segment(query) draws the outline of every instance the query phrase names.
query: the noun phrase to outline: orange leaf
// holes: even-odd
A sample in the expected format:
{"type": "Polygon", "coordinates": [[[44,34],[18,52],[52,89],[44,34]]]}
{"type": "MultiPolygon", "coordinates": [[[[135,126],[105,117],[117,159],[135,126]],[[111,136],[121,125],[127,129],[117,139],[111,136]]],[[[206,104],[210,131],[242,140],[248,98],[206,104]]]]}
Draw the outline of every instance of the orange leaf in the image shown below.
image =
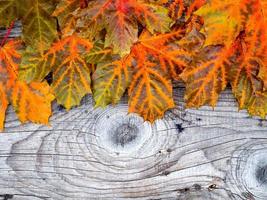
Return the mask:
{"type": "Polygon", "coordinates": [[[232,55],[232,50],[225,48],[222,46],[208,46],[201,51],[193,63],[185,69],[181,75],[181,77],[186,84],[185,100],[187,104],[187,107],[199,107],[203,105],[208,104],[214,107],[216,105],[220,92],[224,90],[227,84],[228,74],[230,63],[231,65],[230,59],[232,55]]]}
{"type": "Polygon", "coordinates": [[[82,98],[87,94],[91,92],[90,66],[86,64],[85,58],[85,54],[89,52],[93,46],[91,42],[85,39],[73,35],[62,39],[54,43],[48,51],[43,55],[39,54],[35,55],[37,53],[33,51],[26,54],[25,58],[28,58],[28,60],[24,60],[23,64],[20,69],[20,78],[29,81],[35,80],[41,81],[51,70],[53,74],[53,81],[51,86],[54,93],[56,97],[58,103],[64,105],[68,109],[79,104],[82,98]]]}
{"type": "MultiPolygon", "coordinates": [[[[101,38],[101,30],[106,30],[105,46],[114,47],[114,53],[123,56],[130,53],[131,46],[138,40],[138,23],[143,25],[151,32],[164,32],[169,31],[169,26],[173,21],[169,18],[167,9],[162,6],[158,3],[151,3],[150,1],[136,0],[93,0],[88,3],[88,7],[84,9],[79,8],[70,13],[62,20],[61,27],[63,30],[64,35],[69,35],[76,31],[76,33],[83,37],[91,39],[97,38],[101,38]]],[[[55,15],[59,15],[65,7],[61,4],[61,5],[55,13],[55,15]]],[[[73,1],[63,0],[67,1],[71,6],[73,1]]],[[[74,3],[72,7],[78,7],[74,3]]]]}
{"type": "Polygon", "coordinates": [[[54,97],[51,93],[49,85],[45,82],[40,83],[38,82],[33,82],[29,84],[24,83],[26,82],[17,81],[13,88],[12,89],[12,94],[10,100],[20,121],[23,123],[30,121],[36,123],[48,124],[49,120],[49,118],[51,115],[51,101],[53,101],[54,97]]]}
{"type": "Polygon", "coordinates": [[[146,50],[142,47],[142,43],[133,47],[133,54],[137,61],[137,65],[134,68],[133,76],[130,87],[128,92],[129,96],[129,112],[135,112],[140,114],[144,119],[152,122],[159,118],[163,116],[165,111],[169,109],[174,107],[174,103],[172,97],[172,86],[171,81],[166,72],[160,67],[158,63],[153,62],[153,59],[149,60],[149,55],[146,50]]]}
{"type": "Polygon", "coordinates": [[[21,56],[19,52],[20,46],[20,41],[13,41],[11,40],[2,47],[0,49],[0,112],[1,110],[0,119],[0,129],[2,129],[5,116],[5,111],[10,101],[13,106],[18,116],[22,123],[29,121],[39,123],[48,124],[48,120],[51,114],[51,102],[54,97],[50,92],[50,88],[46,82],[40,83],[27,83],[19,81],[17,76],[18,72],[18,64],[20,60],[21,56]]]}

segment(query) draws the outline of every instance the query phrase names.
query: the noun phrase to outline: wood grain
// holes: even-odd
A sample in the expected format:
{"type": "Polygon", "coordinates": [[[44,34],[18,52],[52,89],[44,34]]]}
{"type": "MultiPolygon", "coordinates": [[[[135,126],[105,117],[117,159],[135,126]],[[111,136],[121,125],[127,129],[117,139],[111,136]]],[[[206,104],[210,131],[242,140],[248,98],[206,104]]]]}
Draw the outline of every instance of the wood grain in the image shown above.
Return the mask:
{"type": "Polygon", "coordinates": [[[54,105],[53,109],[54,113],[52,118],[50,127],[30,124],[21,125],[17,119],[11,107],[7,115],[5,132],[0,135],[0,199],[37,200],[42,199],[57,200],[68,199],[72,200],[81,199],[134,199],[207,200],[267,200],[267,121],[255,117],[251,119],[245,111],[238,111],[236,102],[228,88],[222,95],[217,106],[213,109],[205,106],[198,110],[192,109],[184,109],[183,95],[184,87],[179,84],[174,89],[174,96],[177,107],[166,113],[165,118],[152,124],[145,122],[138,116],[134,114],[128,114],[125,97],[118,106],[110,106],[105,109],[94,109],[91,96],[84,98],[82,105],[67,112],[59,106],[54,105]]]}
{"type": "Polygon", "coordinates": [[[242,199],[267,199],[267,122],[256,118],[250,118],[245,111],[238,112],[235,101],[228,89],[222,95],[218,105],[214,110],[208,107],[203,107],[198,110],[183,108],[183,87],[178,85],[175,89],[175,97],[178,107],[168,112],[163,120],[159,120],[153,125],[143,121],[139,116],[127,112],[126,98],[118,106],[110,106],[105,109],[93,109],[91,96],[84,99],[82,106],[75,108],[68,112],[58,106],[54,105],[54,114],[51,120],[51,127],[28,124],[20,125],[15,116],[13,111],[9,109],[5,132],[0,136],[0,195],[11,195],[13,199],[148,199],[173,199],[190,200],[201,199],[205,200],[242,199]]]}

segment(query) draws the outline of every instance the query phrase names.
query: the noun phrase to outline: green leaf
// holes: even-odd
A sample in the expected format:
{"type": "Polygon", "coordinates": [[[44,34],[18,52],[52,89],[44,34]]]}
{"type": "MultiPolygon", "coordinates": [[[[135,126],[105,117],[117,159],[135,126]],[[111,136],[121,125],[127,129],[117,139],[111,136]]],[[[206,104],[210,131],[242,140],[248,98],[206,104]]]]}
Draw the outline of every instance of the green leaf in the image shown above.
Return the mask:
{"type": "Polygon", "coordinates": [[[57,30],[56,19],[53,17],[51,15],[55,8],[55,2],[52,0],[26,0],[19,5],[20,7],[22,17],[23,33],[22,37],[26,44],[42,51],[48,49],[53,41],[57,38],[57,30]]]}
{"type": "Polygon", "coordinates": [[[12,21],[16,20],[18,18],[18,14],[17,9],[19,1],[17,0],[0,0],[0,26],[7,27],[10,25],[12,21]]]}
{"type": "Polygon", "coordinates": [[[42,81],[47,75],[51,70],[52,66],[53,64],[54,66],[55,59],[55,55],[43,54],[37,50],[32,48],[33,47],[28,46],[22,53],[22,58],[21,62],[19,66],[19,79],[28,82],[28,83],[32,81],[42,81]]]}
{"type": "Polygon", "coordinates": [[[90,51],[90,52],[85,55],[85,60],[86,58],[87,63],[94,64],[95,64],[106,61],[111,59],[111,55],[112,51],[110,48],[104,48],[104,45],[102,41],[98,41],[97,43],[96,41],[93,47],[90,51]]]}
{"type": "Polygon", "coordinates": [[[131,76],[130,67],[131,58],[128,56],[125,57],[121,59],[115,58],[114,57],[112,61],[108,61],[98,64],[95,72],[93,75],[93,83],[94,87],[93,94],[96,104],[97,108],[98,106],[103,107],[111,103],[114,104],[118,103],[118,102],[124,93],[129,84],[131,80],[131,76]]]}

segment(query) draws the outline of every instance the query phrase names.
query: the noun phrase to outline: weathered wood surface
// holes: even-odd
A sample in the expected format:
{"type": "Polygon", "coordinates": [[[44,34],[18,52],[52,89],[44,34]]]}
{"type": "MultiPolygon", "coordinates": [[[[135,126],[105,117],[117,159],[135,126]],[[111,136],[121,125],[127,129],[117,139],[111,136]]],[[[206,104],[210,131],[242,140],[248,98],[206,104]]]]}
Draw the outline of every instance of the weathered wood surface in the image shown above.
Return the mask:
{"type": "Polygon", "coordinates": [[[120,105],[103,109],[93,109],[91,97],[84,98],[83,105],[68,112],[57,106],[54,107],[54,114],[51,120],[51,127],[28,124],[20,125],[11,109],[8,114],[5,131],[0,138],[0,195],[8,195],[14,199],[162,199],[200,200],[259,199],[267,199],[267,122],[256,118],[250,118],[245,111],[238,112],[235,101],[229,90],[223,93],[217,107],[213,110],[208,107],[204,107],[198,110],[184,110],[182,97],[184,88],[177,86],[175,90],[175,97],[178,107],[167,113],[165,119],[157,121],[154,125],[145,122],[135,114],[127,114],[127,106],[124,101],[120,105]]]}
{"type": "Polygon", "coordinates": [[[267,200],[267,121],[249,117],[245,111],[238,112],[236,103],[229,89],[221,95],[218,105],[214,110],[208,107],[203,107],[198,110],[183,108],[183,98],[184,88],[178,85],[174,90],[175,100],[178,106],[167,113],[165,118],[152,125],[146,122],[136,115],[127,113],[127,105],[125,100],[116,106],[103,109],[93,109],[91,97],[85,98],[81,106],[67,112],[59,106],[54,106],[54,113],[51,119],[51,127],[30,124],[20,125],[11,108],[8,112],[5,132],[0,135],[0,199],[36,200],[43,199],[55,200],[70,199],[141,199],[214,200],[267,200]]]}

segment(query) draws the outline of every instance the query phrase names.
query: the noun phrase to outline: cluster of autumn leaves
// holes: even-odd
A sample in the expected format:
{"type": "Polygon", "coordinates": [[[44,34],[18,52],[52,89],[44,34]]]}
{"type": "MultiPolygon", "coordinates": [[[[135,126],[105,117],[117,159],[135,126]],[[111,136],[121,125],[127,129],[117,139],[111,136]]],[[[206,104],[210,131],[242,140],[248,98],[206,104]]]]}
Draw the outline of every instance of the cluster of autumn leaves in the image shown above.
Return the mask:
{"type": "Polygon", "coordinates": [[[221,91],[230,84],[241,109],[247,109],[250,114],[265,117],[267,112],[267,59],[266,54],[267,40],[265,15],[267,10],[267,0],[26,0],[0,0],[0,27],[7,27],[7,37],[15,21],[20,21],[22,25],[22,38],[11,39],[3,38],[0,49],[0,130],[4,125],[5,114],[8,104],[12,105],[21,122],[31,122],[48,124],[51,113],[51,103],[54,99],[68,110],[73,107],[79,105],[82,98],[87,94],[92,93],[96,106],[104,107],[109,104],[117,104],[124,93],[128,92],[129,100],[129,112],[139,113],[145,120],[153,121],[163,116],[165,111],[174,107],[172,82],[176,80],[184,80],[186,87],[185,99],[187,107],[199,107],[205,104],[215,106],[221,91]]]}

